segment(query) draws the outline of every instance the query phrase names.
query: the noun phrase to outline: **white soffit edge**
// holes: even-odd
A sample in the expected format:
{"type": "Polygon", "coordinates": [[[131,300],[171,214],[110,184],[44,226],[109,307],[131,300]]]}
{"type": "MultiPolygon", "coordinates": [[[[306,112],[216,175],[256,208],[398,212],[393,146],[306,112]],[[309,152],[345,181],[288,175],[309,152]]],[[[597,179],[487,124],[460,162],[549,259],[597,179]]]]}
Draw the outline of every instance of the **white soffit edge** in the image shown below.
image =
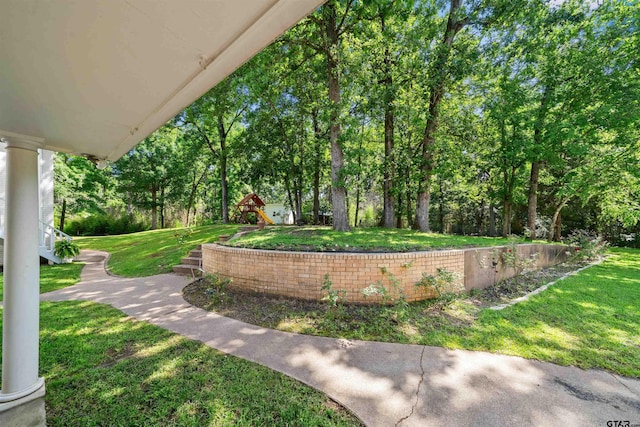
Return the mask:
{"type": "Polygon", "coordinates": [[[51,150],[90,155],[102,159],[116,160],[219,82],[321,4],[322,0],[0,0],[0,135],[27,135],[36,140],[45,139],[41,146],[51,150]]]}

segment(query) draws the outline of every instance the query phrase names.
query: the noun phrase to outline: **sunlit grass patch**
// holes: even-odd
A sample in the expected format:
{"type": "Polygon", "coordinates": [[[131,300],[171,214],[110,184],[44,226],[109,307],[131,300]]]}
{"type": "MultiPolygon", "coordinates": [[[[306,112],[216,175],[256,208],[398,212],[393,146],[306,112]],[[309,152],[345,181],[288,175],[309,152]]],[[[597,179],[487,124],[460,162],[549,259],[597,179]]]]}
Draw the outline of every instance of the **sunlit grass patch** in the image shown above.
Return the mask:
{"type": "MultiPolygon", "coordinates": [[[[47,265],[40,266],[40,293],[46,293],[73,285],[80,281],[80,275],[84,264],[80,263],[68,263],[70,264],[47,265]]],[[[3,274],[0,274],[0,300],[3,300],[4,278],[3,274]]]]}
{"type": "Polygon", "coordinates": [[[41,304],[40,372],[45,377],[47,388],[46,405],[48,426],[87,425],[183,425],[187,426],[268,425],[359,425],[358,421],[347,412],[338,408],[322,394],[288,377],[247,361],[223,354],[203,345],[141,321],[137,321],[108,306],[87,302],[46,302],[41,304]]]}
{"type": "Polygon", "coordinates": [[[230,225],[220,225],[196,227],[192,228],[154,230],[123,235],[92,237],[79,237],[74,239],[82,249],[90,249],[106,251],[111,254],[108,264],[108,268],[113,274],[130,277],[141,277],[171,272],[173,266],[179,264],[181,259],[198,244],[208,243],[217,241],[220,234],[233,235],[239,226],[232,224],[230,225]]]}
{"type": "MultiPolygon", "coordinates": [[[[490,310],[476,303],[480,295],[477,291],[468,296],[457,297],[449,301],[425,301],[404,305],[378,306],[364,306],[352,305],[330,308],[327,304],[245,295],[227,296],[222,311],[231,317],[242,315],[241,320],[277,329],[330,337],[430,345],[454,348],[495,352],[587,368],[601,368],[627,376],[640,377],[640,251],[629,249],[610,249],[610,256],[606,261],[556,283],[545,291],[529,299],[500,311],[490,310]]],[[[202,307],[216,311],[217,307],[204,297],[202,307]]],[[[185,294],[187,299],[197,296],[196,290],[190,286],[185,294]]]]}
{"type": "Polygon", "coordinates": [[[413,230],[374,228],[361,228],[346,232],[337,232],[328,227],[309,226],[305,227],[269,227],[258,233],[251,233],[227,243],[231,246],[252,248],[294,250],[331,251],[407,251],[504,245],[509,243],[510,239],[500,238],[469,236],[449,235],[434,233],[425,233],[413,230]]]}

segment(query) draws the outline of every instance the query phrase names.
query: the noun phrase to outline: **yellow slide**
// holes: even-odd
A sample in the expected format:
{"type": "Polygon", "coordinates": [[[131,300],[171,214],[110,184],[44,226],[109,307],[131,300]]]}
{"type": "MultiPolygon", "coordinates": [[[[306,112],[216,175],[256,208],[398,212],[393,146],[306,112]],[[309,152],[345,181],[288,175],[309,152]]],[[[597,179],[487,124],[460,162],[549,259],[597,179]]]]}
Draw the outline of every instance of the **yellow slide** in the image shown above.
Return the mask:
{"type": "Polygon", "coordinates": [[[274,223],[262,210],[258,209],[257,212],[264,221],[269,224],[273,225],[274,223]]]}

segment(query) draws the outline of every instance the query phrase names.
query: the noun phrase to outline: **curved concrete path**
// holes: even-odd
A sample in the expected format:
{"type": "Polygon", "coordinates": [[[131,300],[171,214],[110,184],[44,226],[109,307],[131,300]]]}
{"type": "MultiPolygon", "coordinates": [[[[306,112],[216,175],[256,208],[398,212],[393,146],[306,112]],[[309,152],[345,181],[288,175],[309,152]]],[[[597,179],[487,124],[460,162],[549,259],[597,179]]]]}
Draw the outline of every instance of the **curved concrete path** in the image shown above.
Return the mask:
{"type": "Polygon", "coordinates": [[[259,327],[214,314],[192,306],[183,300],[180,292],[191,279],[169,274],[143,278],[125,278],[110,276],[105,271],[106,252],[83,251],[80,260],[86,263],[80,284],[42,295],[42,301],[87,300],[108,304],[135,318],[146,321],[198,341],[223,352],[247,359],[291,376],[322,391],[351,410],[368,426],[606,426],[609,420],[626,420],[640,425],[640,380],[625,378],[598,370],[585,370],[518,358],[481,352],[450,350],[436,347],[342,340],[286,333],[259,327]]]}

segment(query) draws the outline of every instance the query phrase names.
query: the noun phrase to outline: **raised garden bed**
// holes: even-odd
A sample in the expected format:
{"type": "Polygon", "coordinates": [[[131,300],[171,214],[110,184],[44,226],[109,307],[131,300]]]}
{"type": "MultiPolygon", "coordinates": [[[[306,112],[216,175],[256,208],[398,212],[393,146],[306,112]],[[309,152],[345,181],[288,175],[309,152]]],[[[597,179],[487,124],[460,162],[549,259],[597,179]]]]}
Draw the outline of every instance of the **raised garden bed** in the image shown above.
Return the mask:
{"type": "Polygon", "coordinates": [[[527,244],[480,248],[390,253],[312,252],[246,249],[211,244],[203,245],[203,266],[205,273],[216,274],[223,278],[231,279],[230,287],[248,291],[308,300],[321,300],[330,292],[340,292],[343,301],[349,303],[388,303],[400,299],[410,302],[438,297],[442,290],[429,286],[415,286],[419,283],[425,283],[425,278],[436,277],[446,272],[456,278],[450,285],[456,289],[481,289],[518,274],[525,269],[533,270],[561,263],[567,258],[567,248],[561,245],[527,244]]]}

